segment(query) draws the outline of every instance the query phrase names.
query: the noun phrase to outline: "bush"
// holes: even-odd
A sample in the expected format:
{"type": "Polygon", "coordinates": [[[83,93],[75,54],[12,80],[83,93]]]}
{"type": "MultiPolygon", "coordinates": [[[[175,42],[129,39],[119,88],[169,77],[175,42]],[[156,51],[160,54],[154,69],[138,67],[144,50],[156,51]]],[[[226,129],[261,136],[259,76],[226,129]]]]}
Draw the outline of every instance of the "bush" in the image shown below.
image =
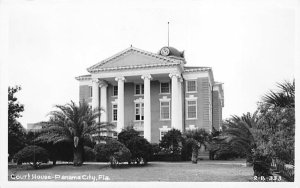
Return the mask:
{"type": "Polygon", "coordinates": [[[28,163],[35,168],[37,168],[39,167],[41,163],[47,163],[49,160],[49,156],[47,150],[43,148],[38,146],[32,145],[33,146],[28,146],[24,148],[18,152],[14,155],[14,159],[18,164],[27,163],[28,163]]]}
{"type": "Polygon", "coordinates": [[[128,148],[125,147],[125,145],[117,141],[118,140],[110,139],[112,140],[107,140],[106,144],[96,144],[94,150],[96,153],[96,160],[99,161],[104,155],[106,160],[111,162],[111,166],[113,167],[119,164],[120,163],[126,162],[130,160],[131,154],[128,148]]]}
{"type": "Polygon", "coordinates": [[[234,150],[229,144],[221,144],[219,149],[216,151],[215,151],[214,155],[214,159],[217,160],[228,160],[233,159],[239,157],[239,154],[236,152],[234,150]]]}
{"type": "Polygon", "coordinates": [[[192,143],[185,140],[184,139],[183,146],[181,152],[181,160],[186,161],[190,161],[192,156],[192,149],[193,145],[192,143]]]}
{"type": "Polygon", "coordinates": [[[126,129],[123,129],[118,135],[118,141],[122,143],[127,147],[128,143],[129,140],[136,137],[139,137],[139,132],[137,131],[132,127],[126,127],[126,129]]]}
{"type": "Polygon", "coordinates": [[[182,135],[180,131],[176,129],[172,129],[166,133],[162,138],[161,142],[160,143],[160,147],[161,147],[163,152],[164,152],[168,155],[173,155],[172,159],[175,159],[176,157],[181,155],[181,154],[183,139],[182,135]]]}
{"type": "Polygon", "coordinates": [[[69,162],[73,161],[73,147],[72,143],[67,142],[63,142],[54,144],[51,142],[49,143],[42,143],[36,144],[39,146],[44,148],[48,151],[49,155],[49,160],[53,162],[53,165],[56,165],[56,161],[64,161],[69,162]]]}
{"type": "Polygon", "coordinates": [[[271,170],[272,154],[272,150],[269,144],[265,144],[261,143],[258,147],[252,150],[253,164],[254,176],[262,176],[267,177],[271,175],[271,170]]]}
{"type": "Polygon", "coordinates": [[[96,144],[94,148],[95,156],[95,160],[98,162],[108,162],[109,160],[106,155],[108,153],[107,149],[108,151],[108,146],[107,148],[106,144],[102,143],[98,143],[100,144],[96,144]]]}
{"type": "Polygon", "coordinates": [[[151,145],[146,139],[138,136],[132,138],[128,141],[126,146],[130,151],[132,155],[131,156],[131,162],[136,162],[137,164],[141,164],[139,163],[143,162],[143,164],[148,164],[146,163],[150,160],[151,152],[152,152],[151,145]]]}
{"type": "Polygon", "coordinates": [[[130,161],[131,155],[130,150],[124,146],[119,149],[119,151],[115,152],[109,157],[110,161],[112,167],[116,167],[117,166],[121,163],[130,161]]]}
{"type": "Polygon", "coordinates": [[[84,146],[84,161],[88,161],[92,162],[95,161],[95,153],[93,149],[87,146],[84,146]]]}

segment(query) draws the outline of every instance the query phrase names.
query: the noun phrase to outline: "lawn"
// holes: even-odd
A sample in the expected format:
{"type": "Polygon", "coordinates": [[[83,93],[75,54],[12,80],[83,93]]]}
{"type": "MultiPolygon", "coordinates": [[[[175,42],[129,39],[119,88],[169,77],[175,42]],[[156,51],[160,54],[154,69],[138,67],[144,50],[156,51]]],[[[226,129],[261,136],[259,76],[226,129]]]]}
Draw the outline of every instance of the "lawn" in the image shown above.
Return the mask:
{"type": "Polygon", "coordinates": [[[206,160],[202,161],[199,161],[197,165],[190,162],[151,162],[146,166],[134,167],[134,166],[111,169],[107,163],[89,163],[79,167],[75,167],[70,164],[59,164],[55,166],[50,165],[46,165],[39,169],[35,170],[26,165],[19,166],[15,165],[9,165],[8,172],[9,176],[8,179],[13,180],[17,179],[24,181],[73,181],[71,180],[84,181],[158,181],[181,182],[244,182],[251,181],[253,175],[253,171],[252,167],[246,167],[244,161],[213,161],[206,160]]]}

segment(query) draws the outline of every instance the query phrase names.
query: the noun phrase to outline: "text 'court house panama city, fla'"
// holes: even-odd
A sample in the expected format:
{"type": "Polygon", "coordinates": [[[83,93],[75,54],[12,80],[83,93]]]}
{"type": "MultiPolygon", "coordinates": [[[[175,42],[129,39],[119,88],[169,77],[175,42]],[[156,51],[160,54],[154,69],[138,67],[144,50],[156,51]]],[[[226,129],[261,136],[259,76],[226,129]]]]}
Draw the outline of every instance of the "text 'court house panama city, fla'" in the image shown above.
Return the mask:
{"type": "MultiPolygon", "coordinates": [[[[215,81],[211,67],[192,67],[186,66],[186,62],[183,53],[172,47],[164,47],[157,53],[153,53],[131,47],[88,68],[87,71],[91,74],[75,77],[79,82],[79,91],[80,101],[86,101],[94,108],[102,107],[100,122],[110,122],[116,125],[116,133],[128,126],[132,126],[151,143],[158,143],[159,141],[166,132],[173,128],[177,129],[183,132],[190,129],[202,128],[209,132],[220,129],[222,121],[222,108],[224,104],[223,84],[215,81]]],[[[112,137],[117,136],[114,133],[112,137]]]]}

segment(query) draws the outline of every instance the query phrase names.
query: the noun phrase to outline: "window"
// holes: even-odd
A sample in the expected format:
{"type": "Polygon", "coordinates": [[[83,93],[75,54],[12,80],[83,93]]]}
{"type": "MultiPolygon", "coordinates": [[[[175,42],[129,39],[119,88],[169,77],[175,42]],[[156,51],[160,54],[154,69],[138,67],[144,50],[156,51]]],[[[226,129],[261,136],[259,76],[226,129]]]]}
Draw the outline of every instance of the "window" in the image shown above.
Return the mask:
{"type": "Polygon", "coordinates": [[[163,120],[169,120],[170,118],[170,101],[161,101],[160,104],[160,114],[161,112],[160,117],[160,119],[163,120]]]}
{"type": "Polygon", "coordinates": [[[140,95],[144,94],[144,84],[136,84],[135,87],[135,95],[140,95]]]}
{"type": "Polygon", "coordinates": [[[170,86],[169,82],[161,82],[160,85],[160,93],[170,93],[170,86]]]}
{"type": "Polygon", "coordinates": [[[197,117],[197,101],[195,100],[188,100],[187,103],[187,109],[186,107],[187,111],[187,119],[196,119],[197,117]]]}
{"type": "Polygon", "coordinates": [[[185,82],[188,84],[186,84],[187,86],[186,90],[188,91],[186,92],[196,92],[197,90],[196,82],[194,79],[193,81],[189,81],[185,82]]]}
{"type": "Polygon", "coordinates": [[[135,120],[144,120],[144,103],[135,103],[135,120]]]}
{"type": "Polygon", "coordinates": [[[112,107],[112,121],[117,121],[117,104],[113,104],[112,107]]]}
{"type": "Polygon", "coordinates": [[[113,86],[113,96],[117,96],[118,94],[118,86],[113,86]]]}
{"type": "Polygon", "coordinates": [[[162,131],[161,129],[160,134],[160,139],[161,141],[164,136],[168,131],[162,131]]]}
{"type": "Polygon", "coordinates": [[[92,86],[89,86],[89,97],[92,97],[92,86]]]}

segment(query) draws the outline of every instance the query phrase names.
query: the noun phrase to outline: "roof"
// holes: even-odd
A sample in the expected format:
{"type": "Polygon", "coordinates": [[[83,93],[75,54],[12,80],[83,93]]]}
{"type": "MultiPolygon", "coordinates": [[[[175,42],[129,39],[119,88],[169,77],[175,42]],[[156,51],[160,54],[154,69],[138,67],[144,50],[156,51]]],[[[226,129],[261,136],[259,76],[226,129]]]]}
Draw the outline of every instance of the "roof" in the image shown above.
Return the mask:
{"type": "Polygon", "coordinates": [[[75,77],[75,79],[79,81],[86,80],[91,80],[91,75],[83,75],[81,76],[75,77]]]}
{"type": "Polygon", "coordinates": [[[188,66],[184,66],[184,72],[196,72],[203,71],[207,71],[211,70],[211,67],[200,67],[188,66]]]}
{"type": "Polygon", "coordinates": [[[170,66],[182,64],[184,63],[184,59],[176,59],[150,52],[139,49],[131,46],[131,47],[124,50],[98,63],[92,66],[87,69],[88,72],[93,73],[101,71],[118,70],[122,69],[143,68],[162,66],[170,66]],[[125,63],[119,60],[122,58],[124,59],[128,58],[127,63],[125,61],[125,63]],[[153,62],[153,58],[154,59],[158,60],[155,62],[153,62]]]}

